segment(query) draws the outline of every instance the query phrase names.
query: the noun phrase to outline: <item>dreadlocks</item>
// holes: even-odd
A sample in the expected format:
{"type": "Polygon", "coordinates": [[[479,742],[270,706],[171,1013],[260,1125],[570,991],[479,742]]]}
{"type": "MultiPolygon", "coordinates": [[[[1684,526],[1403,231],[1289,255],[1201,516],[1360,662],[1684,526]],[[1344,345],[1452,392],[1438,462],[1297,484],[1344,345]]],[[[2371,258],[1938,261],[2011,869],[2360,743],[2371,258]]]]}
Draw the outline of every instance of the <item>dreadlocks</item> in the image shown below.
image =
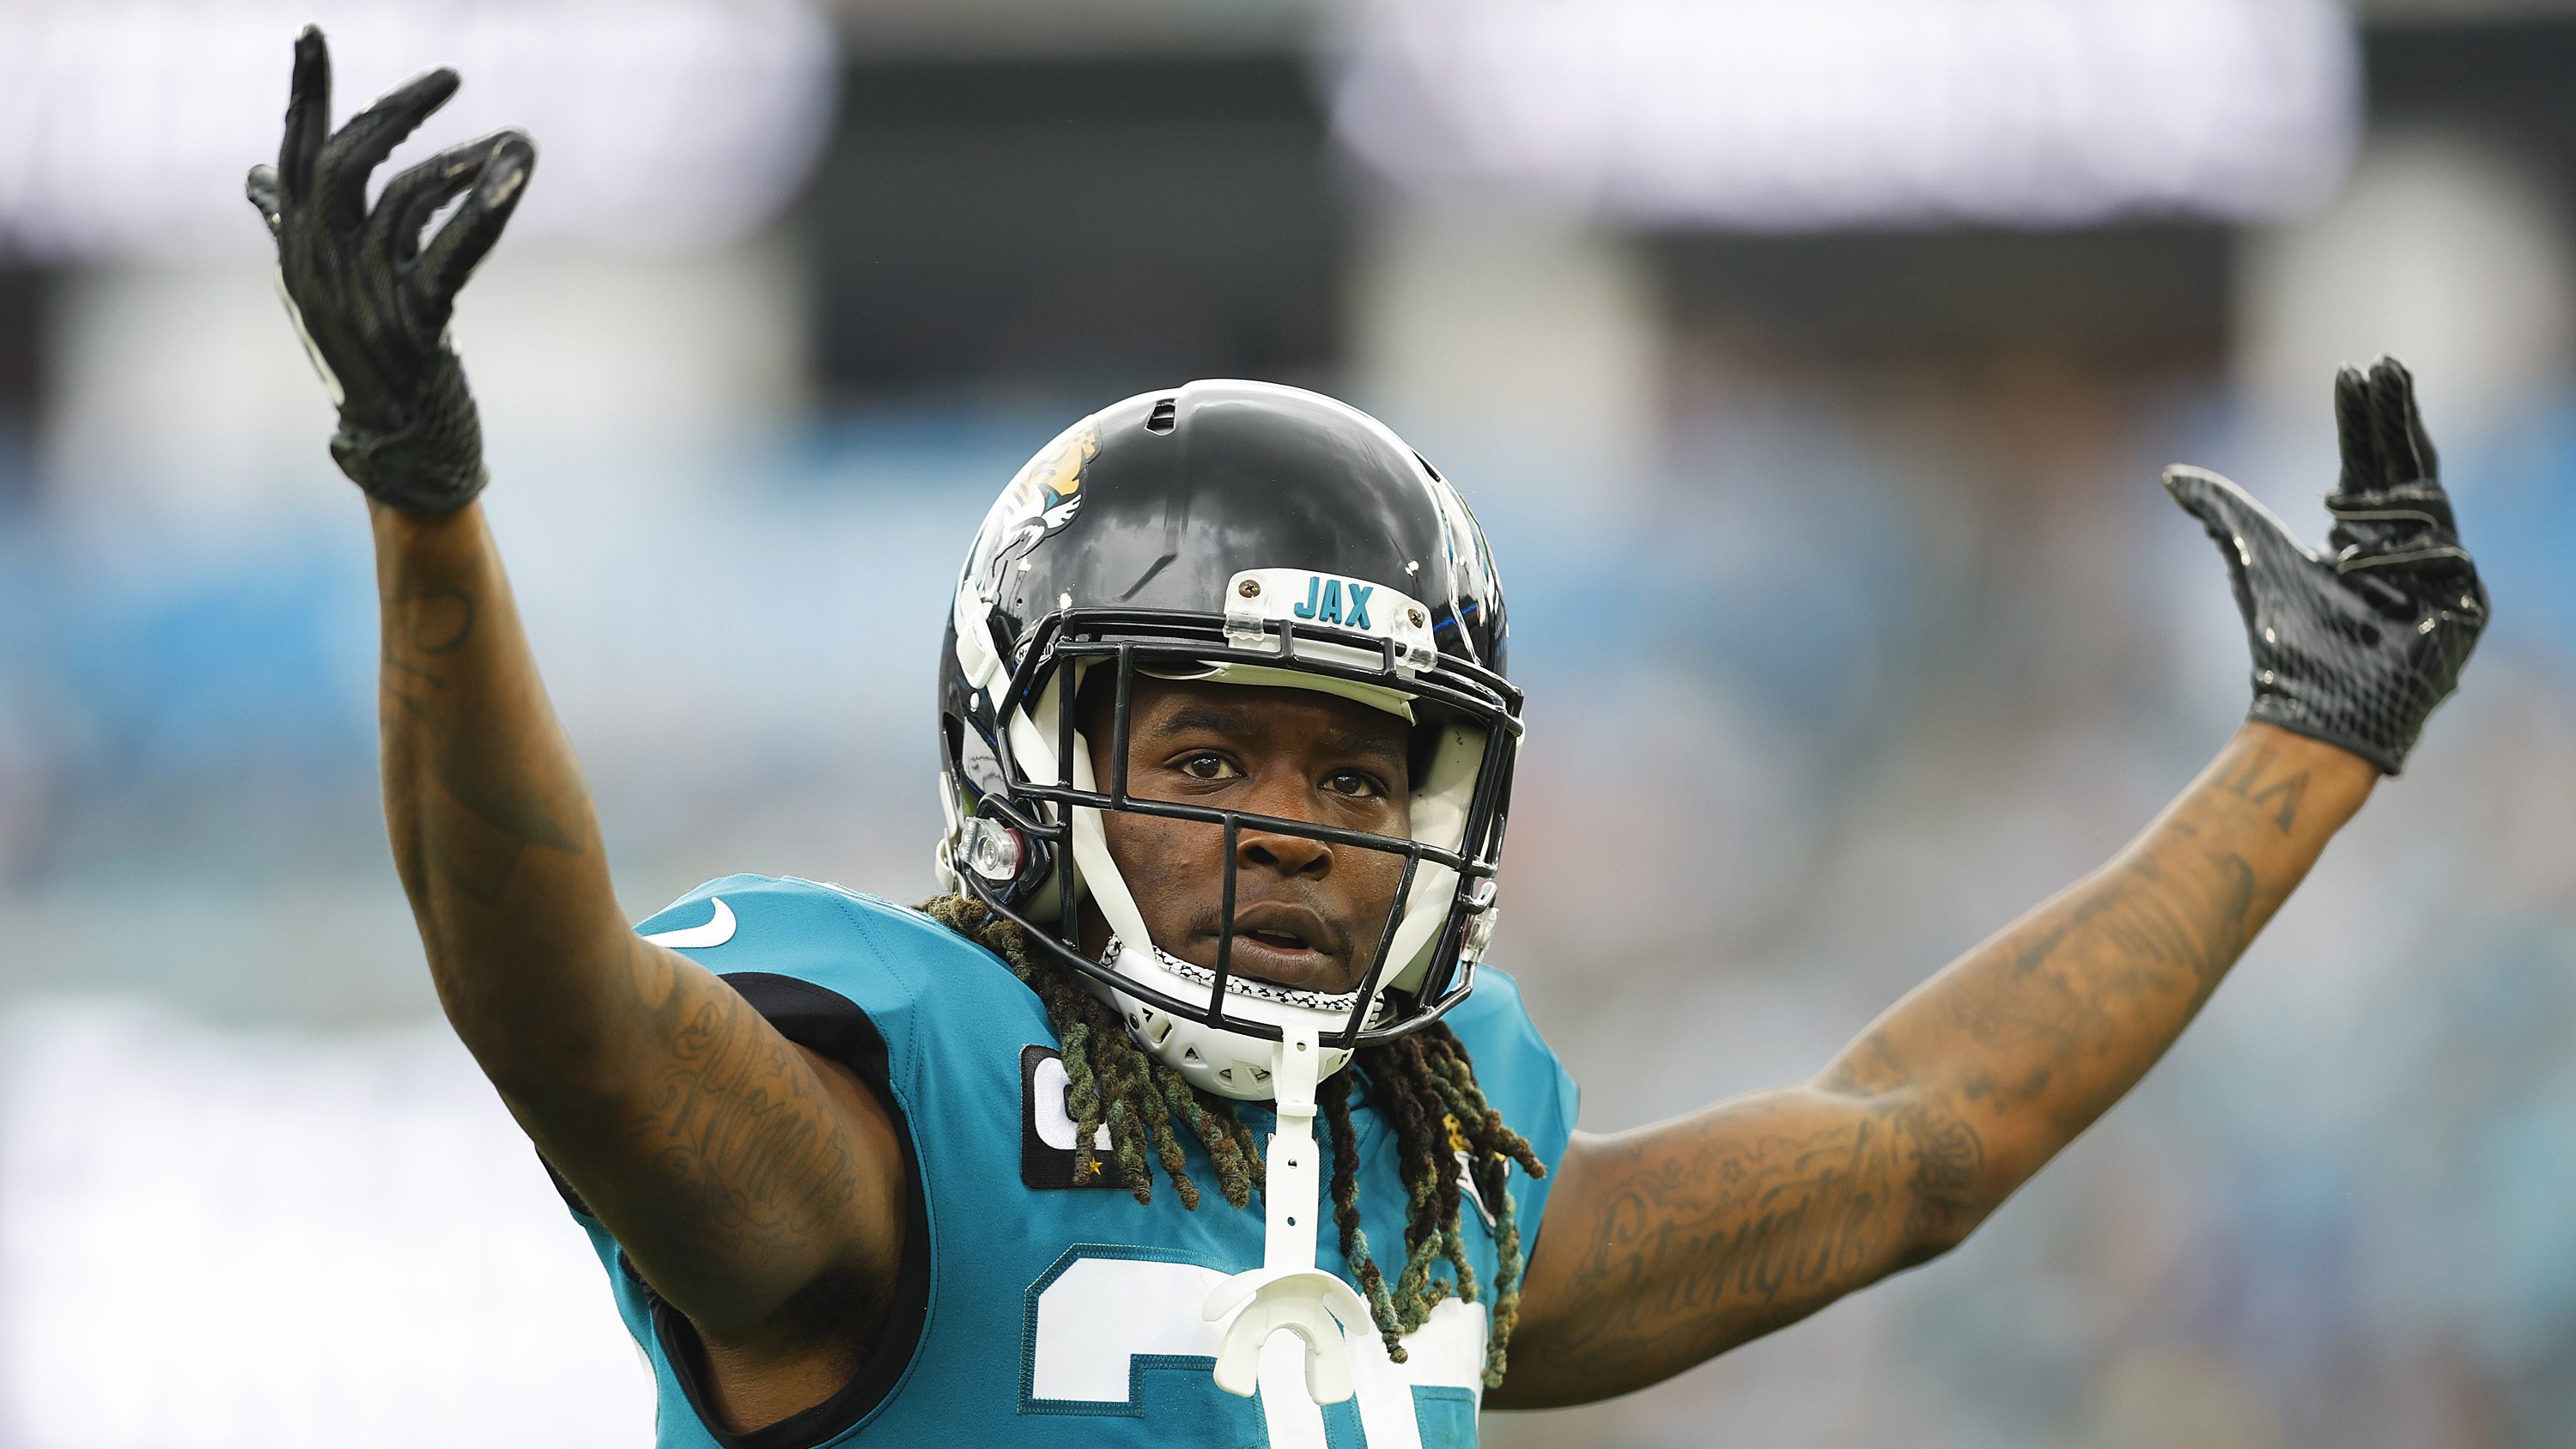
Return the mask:
{"type": "MultiPolygon", "coordinates": [[[[1357,1200],[1358,1156],[1351,1101],[1352,1072],[1337,1073],[1318,1089],[1333,1154],[1328,1191],[1341,1242],[1392,1359],[1405,1361],[1399,1339],[1424,1325],[1436,1304],[1453,1293],[1468,1302],[1480,1301],[1479,1285],[1460,1236],[1461,1159],[1493,1226],[1498,1259],[1484,1380],[1489,1387],[1502,1382],[1509,1338],[1518,1318],[1523,1262],[1520,1234],[1506,1184],[1510,1164],[1540,1178],[1546,1170],[1526,1141],[1508,1128],[1477,1087],[1465,1047],[1445,1024],[1436,1023],[1355,1056],[1369,1094],[1393,1129],[1407,1202],[1403,1264],[1391,1289],[1360,1224],[1357,1200]],[[1451,1276],[1434,1276],[1444,1262],[1451,1276]]],[[[1227,1203],[1247,1207],[1263,1176],[1263,1152],[1228,1102],[1195,1089],[1178,1071],[1138,1047],[1115,1010],[1066,969],[1032,955],[1020,929],[969,897],[950,894],[923,903],[924,913],[995,953],[1038,995],[1060,1043],[1076,1125],[1076,1181],[1102,1173],[1092,1144],[1105,1124],[1121,1184],[1142,1204],[1152,1199],[1150,1150],[1188,1209],[1196,1210],[1201,1191],[1189,1175],[1174,1119],[1206,1150],[1227,1203]]]]}
{"type": "Polygon", "coordinates": [[[1263,1157],[1249,1130],[1225,1102],[1199,1094],[1178,1072],[1138,1048],[1115,1011],[1068,972],[1032,960],[1020,929],[970,897],[952,895],[930,899],[921,908],[927,915],[997,954],[1038,995],[1059,1040],[1067,1077],[1067,1098],[1076,1115],[1075,1181],[1086,1181],[1102,1171],[1093,1146],[1100,1127],[1106,1124],[1121,1183],[1143,1204],[1151,1201],[1152,1183],[1146,1155],[1149,1144],[1186,1207],[1195,1211],[1200,1197],[1172,1123],[1176,1114],[1208,1153],[1227,1201],[1236,1208],[1247,1206],[1263,1172],[1263,1157]]]}

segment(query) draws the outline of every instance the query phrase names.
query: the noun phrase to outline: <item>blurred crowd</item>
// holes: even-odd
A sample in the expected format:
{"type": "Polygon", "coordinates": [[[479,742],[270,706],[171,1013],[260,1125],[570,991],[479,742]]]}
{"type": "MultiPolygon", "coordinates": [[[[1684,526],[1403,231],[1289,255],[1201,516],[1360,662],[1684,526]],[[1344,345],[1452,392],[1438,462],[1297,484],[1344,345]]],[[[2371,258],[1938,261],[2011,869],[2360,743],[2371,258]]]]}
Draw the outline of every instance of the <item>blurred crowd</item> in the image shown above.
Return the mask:
{"type": "MultiPolygon", "coordinates": [[[[808,875],[911,901],[931,891],[934,650],[958,560],[989,499],[1024,457],[1082,411],[1183,376],[1250,374],[1321,387],[1376,410],[1465,488],[1511,589],[1512,669],[1531,701],[1495,954],[1584,1089],[1583,1126],[1606,1131],[1807,1075],[1909,986],[2109,856],[2222,744],[2246,703],[2244,646],[2220,558],[2156,483],[2174,460],[2230,473],[2313,540],[2332,478],[2331,367],[2385,348],[2411,361],[2496,618],[2459,694],[2147,1083],[1956,1253],[1668,1385],[1594,1408],[1485,1419],[1497,1446],[2540,1446],[2576,1433],[2576,600],[2576,246],[2560,215],[2576,172],[2576,107],[2511,99],[2532,54],[2576,60],[2576,22],[2363,31],[2369,97],[2337,180],[2276,218],[2153,216],[2038,231],[1995,222],[1777,234],[1588,214],[1481,177],[1444,191],[1365,171],[1333,144],[1329,81],[1297,46],[842,58],[836,113],[801,197],[743,238],[635,254],[514,236],[468,292],[455,328],[492,436],[491,511],[555,702],[584,758],[631,914],[732,870],[808,875]]],[[[362,506],[322,453],[329,419],[250,246],[193,258],[28,256],[0,265],[0,1037],[0,1445],[410,1443],[533,1423],[566,1444],[642,1442],[648,1398],[582,1240],[443,1029],[382,839],[374,775],[374,603],[362,506]]],[[[351,66],[341,103],[439,56],[351,66]]]]}

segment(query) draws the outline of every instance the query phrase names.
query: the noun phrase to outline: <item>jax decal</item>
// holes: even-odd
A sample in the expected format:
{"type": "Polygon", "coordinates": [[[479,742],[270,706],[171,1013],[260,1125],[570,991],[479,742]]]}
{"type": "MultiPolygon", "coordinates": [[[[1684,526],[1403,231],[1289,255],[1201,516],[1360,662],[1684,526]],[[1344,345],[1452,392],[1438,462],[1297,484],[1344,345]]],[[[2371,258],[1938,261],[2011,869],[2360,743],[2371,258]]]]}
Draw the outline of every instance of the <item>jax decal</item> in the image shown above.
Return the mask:
{"type": "Polygon", "coordinates": [[[1363,630],[1371,629],[1368,602],[1374,586],[1321,575],[1309,577],[1307,597],[1291,609],[1299,619],[1363,630]]]}

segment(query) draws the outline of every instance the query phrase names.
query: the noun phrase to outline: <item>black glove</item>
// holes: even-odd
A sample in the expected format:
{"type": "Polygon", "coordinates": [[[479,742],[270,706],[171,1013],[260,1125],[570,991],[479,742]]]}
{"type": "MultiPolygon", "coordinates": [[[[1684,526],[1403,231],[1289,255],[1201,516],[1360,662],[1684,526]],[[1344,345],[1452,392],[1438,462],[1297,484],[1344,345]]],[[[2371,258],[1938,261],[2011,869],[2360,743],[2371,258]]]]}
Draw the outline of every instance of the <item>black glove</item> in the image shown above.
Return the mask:
{"type": "Polygon", "coordinates": [[[2326,554],[2305,551],[2277,518],[2227,478],[2181,465],[2165,470],[2165,485],[2179,503],[2201,521],[2226,557],[2253,653],[2254,702],[2249,717],[2348,749],[2394,776],[2434,707],[2450,693],[2488,618],[2488,597],[2457,537],[2451,504],[2438,480],[2436,456],[2418,415],[2411,376],[2395,359],[2382,358],[2369,369],[2341,368],[2335,388],[2343,473],[2326,506],[2335,519],[2326,554]]]}
{"type": "Polygon", "coordinates": [[[343,471],[372,497],[409,513],[450,513],[472,499],[486,483],[477,411],[446,333],[456,293],[497,239],[523,193],[536,153],[526,134],[509,129],[448,149],[392,178],[371,213],[364,198],[368,177],[392,149],[455,92],[459,77],[447,68],[429,71],[383,97],[331,135],[329,58],[322,32],[309,25],[296,40],[291,93],[278,165],[252,167],[245,189],[278,243],[281,289],[297,327],[340,413],[331,451],[343,471]],[[471,190],[424,250],[419,235],[438,209],[471,190]]]}

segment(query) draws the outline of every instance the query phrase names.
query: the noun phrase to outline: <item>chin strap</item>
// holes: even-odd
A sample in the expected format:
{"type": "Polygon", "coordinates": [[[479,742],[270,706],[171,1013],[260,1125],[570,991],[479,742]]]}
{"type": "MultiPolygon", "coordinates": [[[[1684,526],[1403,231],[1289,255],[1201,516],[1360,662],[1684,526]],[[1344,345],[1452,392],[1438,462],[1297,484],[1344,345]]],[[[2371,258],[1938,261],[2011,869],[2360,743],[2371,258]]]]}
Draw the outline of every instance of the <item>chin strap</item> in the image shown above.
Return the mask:
{"type": "Polygon", "coordinates": [[[1231,1316],[1213,1374],[1219,1388],[1245,1398],[1257,1391],[1261,1350],[1275,1331],[1293,1332],[1305,1345],[1305,1389],[1317,1405],[1346,1401],[1353,1391],[1344,1327],[1362,1329],[1369,1323],[1366,1303],[1346,1281],[1315,1266],[1321,1154],[1312,1131],[1323,1055],[1313,1028],[1291,1027],[1284,1031],[1272,1077],[1278,1119],[1266,1153],[1264,1263],[1260,1269],[1232,1276],[1216,1287],[1204,1305],[1204,1318],[1213,1323],[1231,1316]]]}

